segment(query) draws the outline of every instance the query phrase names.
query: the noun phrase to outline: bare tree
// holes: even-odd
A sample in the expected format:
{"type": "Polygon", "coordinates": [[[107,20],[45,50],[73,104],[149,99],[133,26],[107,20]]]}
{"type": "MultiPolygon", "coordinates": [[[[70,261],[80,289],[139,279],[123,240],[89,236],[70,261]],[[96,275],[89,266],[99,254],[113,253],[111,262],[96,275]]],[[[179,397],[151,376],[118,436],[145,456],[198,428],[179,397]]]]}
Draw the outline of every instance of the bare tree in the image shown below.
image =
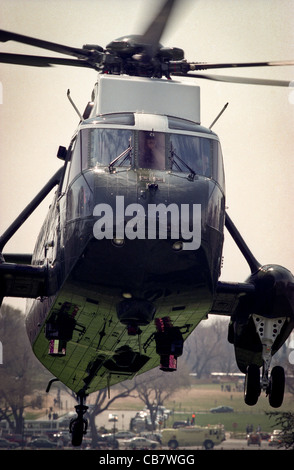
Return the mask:
{"type": "Polygon", "coordinates": [[[218,349],[219,353],[216,359],[211,362],[210,365],[216,371],[227,373],[237,372],[239,370],[237,365],[235,356],[234,347],[227,339],[228,333],[228,326],[229,318],[224,319],[219,319],[211,325],[212,334],[213,338],[216,338],[218,342],[218,349]]]}
{"type": "Polygon", "coordinates": [[[149,411],[152,428],[154,431],[156,428],[156,419],[159,413],[159,407],[163,405],[166,400],[170,397],[180,388],[189,387],[190,384],[187,367],[179,362],[180,368],[175,372],[163,372],[157,369],[148,372],[137,378],[136,390],[139,398],[145,405],[149,411]]]}
{"type": "Polygon", "coordinates": [[[39,365],[39,363],[33,354],[25,331],[24,316],[21,311],[7,305],[2,305],[0,313],[0,339],[2,344],[3,352],[2,364],[0,364],[0,419],[5,419],[8,423],[10,428],[18,433],[22,432],[24,416],[23,416],[25,407],[29,405],[28,399],[25,398],[32,393],[44,368],[39,365]]]}
{"type": "Polygon", "coordinates": [[[107,409],[118,399],[124,398],[129,396],[133,396],[130,394],[135,390],[136,386],[133,381],[128,387],[129,382],[123,383],[114,389],[111,389],[115,394],[110,398],[108,394],[108,389],[105,388],[97,392],[94,404],[90,408],[88,412],[89,421],[89,425],[91,430],[92,442],[92,447],[96,447],[98,444],[98,437],[97,430],[95,422],[97,416],[107,409]]]}
{"type": "Polygon", "coordinates": [[[227,342],[227,321],[220,319],[218,319],[208,326],[203,323],[200,324],[190,336],[185,343],[184,351],[185,359],[190,367],[192,372],[197,373],[198,378],[209,374],[214,369],[220,369],[217,371],[231,372],[236,369],[234,355],[232,346],[227,342]]]}

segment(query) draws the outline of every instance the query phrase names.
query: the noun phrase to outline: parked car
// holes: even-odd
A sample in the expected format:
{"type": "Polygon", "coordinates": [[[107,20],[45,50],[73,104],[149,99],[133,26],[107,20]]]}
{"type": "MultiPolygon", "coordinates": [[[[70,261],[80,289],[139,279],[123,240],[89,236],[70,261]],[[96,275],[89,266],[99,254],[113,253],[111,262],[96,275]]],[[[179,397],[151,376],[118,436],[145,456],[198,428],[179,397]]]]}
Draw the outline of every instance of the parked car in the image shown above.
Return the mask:
{"type": "Polygon", "coordinates": [[[126,446],[130,448],[131,449],[154,449],[158,447],[158,442],[148,439],[144,437],[135,437],[133,438],[125,441],[126,446]]]}
{"type": "Polygon", "coordinates": [[[118,431],[113,434],[109,434],[109,435],[113,436],[117,439],[130,439],[136,436],[136,434],[130,431],[118,431]]]}
{"type": "Polygon", "coordinates": [[[282,441],[280,435],[282,432],[282,431],[277,429],[275,430],[274,430],[270,437],[269,442],[269,446],[276,446],[280,445],[282,441]]]}
{"type": "Polygon", "coordinates": [[[271,435],[269,433],[260,431],[260,435],[262,440],[269,441],[271,435]]]}
{"type": "Polygon", "coordinates": [[[114,449],[118,449],[119,447],[119,442],[116,438],[116,435],[110,434],[103,434],[99,436],[98,437],[98,445],[101,447],[105,447],[114,449]]]}
{"type": "Polygon", "coordinates": [[[58,447],[64,446],[71,445],[71,436],[69,432],[67,431],[59,431],[50,436],[50,440],[56,443],[58,447]]]}
{"type": "Polygon", "coordinates": [[[227,406],[219,406],[215,408],[211,408],[210,411],[210,412],[215,413],[219,413],[232,412],[235,410],[231,407],[227,406]]]}
{"type": "Polygon", "coordinates": [[[35,439],[34,439],[27,444],[28,447],[35,448],[56,448],[57,446],[57,444],[45,438],[37,438],[35,439]]]}
{"type": "Polygon", "coordinates": [[[252,432],[248,434],[247,439],[247,444],[248,446],[253,445],[257,445],[261,446],[261,435],[257,432],[252,432]]]}
{"type": "Polygon", "coordinates": [[[9,435],[5,435],[4,438],[11,442],[16,443],[21,446],[22,445],[23,445],[27,442],[22,434],[7,434],[9,435]]]}
{"type": "Polygon", "coordinates": [[[0,438],[0,448],[14,449],[15,448],[19,447],[19,444],[15,442],[12,442],[6,439],[2,438],[0,438]]]}
{"type": "Polygon", "coordinates": [[[161,439],[162,435],[161,432],[157,432],[148,431],[141,433],[141,437],[144,437],[148,439],[156,441],[160,443],[161,443],[161,439]]]}

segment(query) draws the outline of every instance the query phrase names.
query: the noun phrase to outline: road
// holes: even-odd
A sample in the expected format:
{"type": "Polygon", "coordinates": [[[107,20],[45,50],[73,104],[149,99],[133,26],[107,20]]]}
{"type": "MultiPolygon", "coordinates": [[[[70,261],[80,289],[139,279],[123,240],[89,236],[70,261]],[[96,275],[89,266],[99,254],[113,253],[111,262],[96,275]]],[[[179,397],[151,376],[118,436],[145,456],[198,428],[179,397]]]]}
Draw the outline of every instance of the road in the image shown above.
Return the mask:
{"type": "MultiPolygon", "coordinates": [[[[109,431],[113,425],[113,422],[109,422],[109,414],[116,415],[118,419],[115,424],[116,429],[123,430],[128,430],[129,428],[130,419],[136,415],[136,411],[125,411],[107,410],[99,415],[96,420],[96,427],[105,426],[109,431]]],[[[227,450],[277,450],[277,448],[269,446],[267,441],[262,441],[260,447],[257,445],[247,445],[247,440],[243,439],[235,439],[227,438],[220,446],[216,446],[215,449],[222,450],[220,449],[227,450]]],[[[123,441],[121,441],[120,449],[123,449],[123,441]]],[[[196,447],[192,449],[198,450],[202,447],[196,447]]]]}
{"type": "Polygon", "coordinates": [[[262,440],[260,448],[258,445],[252,445],[248,446],[247,444],[247,440],[243,439],[232,439],[230,438],[225,441],[219,446],[216,446],[215,449],[232,450],[278,450],[276,449],[278,448],[269,446],[267,441],[263,441],[262,440]]]}

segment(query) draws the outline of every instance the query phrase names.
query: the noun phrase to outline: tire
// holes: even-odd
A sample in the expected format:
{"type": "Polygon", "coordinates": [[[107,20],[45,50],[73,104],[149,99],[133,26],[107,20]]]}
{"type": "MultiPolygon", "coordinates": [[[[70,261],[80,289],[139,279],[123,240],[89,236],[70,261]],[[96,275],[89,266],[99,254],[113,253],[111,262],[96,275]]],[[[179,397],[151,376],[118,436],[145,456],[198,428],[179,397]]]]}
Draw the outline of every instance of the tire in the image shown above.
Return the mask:
{"type": "Polygon", "coordinates": [[[115,449],[119,449],[119,441],[116,439],[115,439],[112,444],[112,448],[115,449]]]}
{"type": "Polygon", "coordinates": [[[258,365],[252,364],[247,367],[244,390],[244,400],[246,404],[250,406],[254,406],[257,402],[261,392],[260,379],[260,371],[258,365]]]}
{"type": "Polygon", "coordinates": [[[75,447],[77,447],[81,445],[82,444],[83,436],[83,422],[81,422],[77,420],[73,421],[71,426],[72,440],[72,445],[75,447]]]}
{"type": "Polygon", "coordinates": [[[175,449],[178,448],[178,441],[174,439],[172,441],[171,439],[168,443],[168,447],[171,449],[175,449]]]}
{"type": "Polygon", "coordinates": [[[72,444],[74,447],[78,447],[82,444],[83,436],[86,432],[87,428],[87,420],[83,419],[84,420],[77,419],[73,419],[70,424],[70,432],[72,435],[72,444]]]}
{"type": "Polygon", "coordinates": [[[283,368],[279,366],[275,366],[271,371],[271,375],[269,387],[269,404],[274,408],[279,408],[282,404],[284,396],[285,384],[285,375],[284,370],[283,368]]]}
{"type": "Polygon", "coordinates": [[[203,445],[206,450],[210,450],[213,449],[214,445],[213,441],[209,440],[205,440],[203,444],[203,445]]]}

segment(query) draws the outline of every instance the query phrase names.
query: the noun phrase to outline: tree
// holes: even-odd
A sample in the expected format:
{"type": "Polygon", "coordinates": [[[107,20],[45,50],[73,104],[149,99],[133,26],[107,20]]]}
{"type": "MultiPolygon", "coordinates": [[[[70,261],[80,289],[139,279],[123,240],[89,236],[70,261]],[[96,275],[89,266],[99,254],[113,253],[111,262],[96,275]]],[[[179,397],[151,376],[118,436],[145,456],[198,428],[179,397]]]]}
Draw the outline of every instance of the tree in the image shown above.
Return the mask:
{"type": "Polygon", "coordinates": [[[2,344],[3,352],[2,364],[0,364],[0,379],[1,383],[0,394],[0,420],[5,419],[8,423],[10,428],[17,433],[22,433],[24,408],[29,404],[25,402],[25,397],[32,394],[39,380],[39,373],[44,371],[33,354],[31,348],[25,329],[25,318],[21,311],[7,305],[2,305],[0,313],[0,339],[2,344]]]}
{"type": "Polygon", "coordinates": [[[209,375],[212,370],[226,372],[232,372],[236,370],[236,364],[233,352],[233,347],[227,342],[227,321],[222,319],[218,319],[208,326],[202,323],[198,326],[186,341],[184,349],[185,358],[191,369],[191,371],[197,373],[197,377],[200,378],[205,375],[209,375]]]}
{"type": "MultiPolygon", "coordinates": [[[[135,388],[135,383],[129,386],[123,382],[115,389],[115,395],[110,398],[108,396],[108,389],[105,388],[97,392],[94,404],[90,408],[88,412],[89,421],[89,425],[91,430],[92,442],[92,447],[96,447],[98,444],[98,437],[97,430],[95,422],[97,416],[104,411],[109,408],[112,403],[118,399],[126,397],[131,395],[131,393],[135,388]]],[[[111,390],[114,391],[114,389],[111,390]]]]}
{"type": "Polygon", "coordinates": [[[163,372],[157,369],[145,373],[137,378],[137,382],[136,389],[138,396],[143,402],[149,411],[152,429],[156,430],[156,420],[159,413],[159,407],[164,405],[165,401],[174,394],[177,389],[191,386],[190,385],[187,368],[184,365],[179,363],[180,368],[175,372],[163,372]]]}
{"type": "Polygon", "coordinates": [[[279,435],[279,439],[281,439],[281,444],[280,442],[279,447],[284,447],[287,449],[294,449],[294,412],[268,412],[270,413],[265,413],[271,417],[275,418],[277,428],[281,429],[281,433],[279,435]]]}

